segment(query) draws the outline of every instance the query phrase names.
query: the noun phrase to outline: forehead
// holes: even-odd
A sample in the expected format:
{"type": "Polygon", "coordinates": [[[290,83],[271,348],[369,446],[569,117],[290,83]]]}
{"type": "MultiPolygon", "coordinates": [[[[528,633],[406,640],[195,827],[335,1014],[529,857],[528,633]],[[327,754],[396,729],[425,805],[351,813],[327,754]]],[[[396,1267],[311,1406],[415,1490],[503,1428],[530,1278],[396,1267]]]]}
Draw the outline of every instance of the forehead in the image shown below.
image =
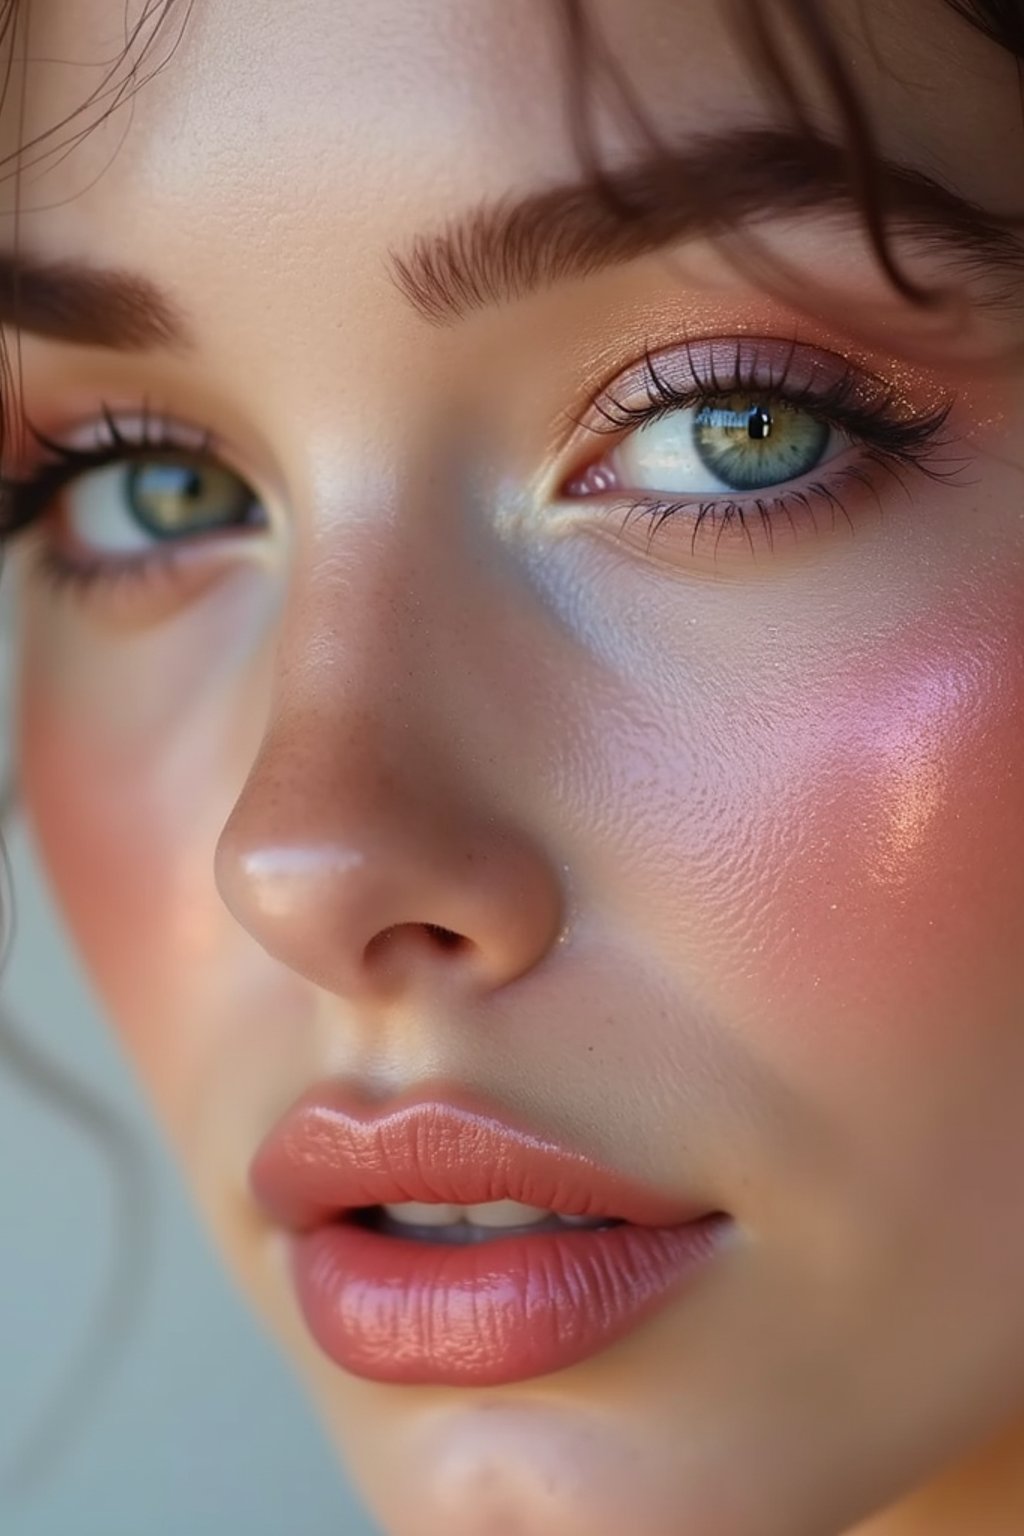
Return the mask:
{"type": "MultiPolygon", "coordinates": [[[[226,239],[240,262],[287,226],[296,262],[305,238],[349,269],[379,262],[381,249],[404,229],[423,228],[475,201],[493,199],[578,175],[579,159],[567,127],[566,97],[581,74],[595,83],[597,140],[613,158],[631,133],[597,58],[566,37],[560,0],[308,0],[301,6],[268,6],[256,0],[170,0],[159,34],[152,27],[164,6],[119,0],[22,0],[26,70],[25,115],[9,109],[1,124],[9,153],[16,133],[30,143],[60,122],[49,156],[32,151],[19,190],[21,213],[45,249],[108,243],[111,233],[159,259],[194,248],[197,229],[205,242],[226,239]]],[[[847,56],[874,110],[885,148],[973,190],[980,200],[998,200],[1001,169],[991,150],[1012,111],[1009,62],[937,0],[901,0],[866,8],[854,0],[830,0],[826,7],[844,34],[847,56]],[[951,75],[964,80],[964,90],[948,91],[951,75]]],[[[737,40],[733,8],[715,0],[590,0],[581,7],[592,37],[603,41],[659,130],[679,139],[732,121],[770,117],[774,111],[737,40]]]]}

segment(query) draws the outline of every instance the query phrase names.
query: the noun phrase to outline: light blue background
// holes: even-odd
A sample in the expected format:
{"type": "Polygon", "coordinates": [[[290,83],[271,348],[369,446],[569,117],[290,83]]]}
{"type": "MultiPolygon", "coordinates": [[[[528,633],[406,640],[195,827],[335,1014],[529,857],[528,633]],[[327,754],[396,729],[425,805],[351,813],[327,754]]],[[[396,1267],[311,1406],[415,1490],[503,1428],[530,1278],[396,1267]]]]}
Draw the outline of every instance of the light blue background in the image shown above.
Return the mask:
{"type": "MultiPolygon", "coordinates": [[[[346,1489],[301,1393],[229,1287],[197,1226],[166,1151],[156,1140],[137,1089],[92,1004],[33,865],[26,831],[15,821],[4,833],[13,861],[18,933],[0,994],[17,1027],[80,1082],[93,1085],[105,1102],[124,1106],[151,1156],[156,1241],[154,1267],[140,1316],[125,1323],[126,1351],[111,1379],[92,1399],[75,1437],[34,1494],[17,1502],[8,1488],[0,1488],[0,1531],[5,1536],[372,1536],[370,1525],[346,1489]]],[[[0,1464],[7,1470],[19,1432],[60,1391],[93,1320],[112,1253],[111,1178],[95,1146],[61,1111],[20,1084],[0,1048],[0,1464]]]]}

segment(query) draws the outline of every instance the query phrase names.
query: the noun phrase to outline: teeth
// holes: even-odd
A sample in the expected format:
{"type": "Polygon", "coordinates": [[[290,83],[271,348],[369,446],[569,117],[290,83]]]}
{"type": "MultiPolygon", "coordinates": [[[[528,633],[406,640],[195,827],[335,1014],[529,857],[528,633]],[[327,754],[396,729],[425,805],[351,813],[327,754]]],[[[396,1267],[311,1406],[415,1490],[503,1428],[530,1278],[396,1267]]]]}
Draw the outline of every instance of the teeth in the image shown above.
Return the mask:
{"type": "MultiPolygon", "coordinates": [[[[419,1202],[406,1202],[386,1205],[382,1208],[392,1220],[408,1225],[438,1227],[465,1222],[477,1227],[489,1228],[518,1227],[539,1223],[551,1218],[553,1213],[543,1208],[528,1205],[512,1200],[500,1200],[463,1207],[456,1205],[419,1202]]],[[[568,1218],[575,1222],[579,1218],[568,1218]]]]}
{"type": "Polygon", "coordinates": [[[385,1205],[383,1209],[393,1220],[416,1226],[443,1226],[457,1223],[462,1217],[462,1207],[450,1204],[437,1204],[417,1202],[405,1202],[385,1205]]]}
{"type": "Polygon", "coordinates": [[[552,1213],[545,1209],[519,1203],[513,1200],[501,1200],[464,1207],[463,1215],[465,1220],[474,1225],[489,1228],[512,1226],[521,1226],[546,1220],[552,1213]]]}

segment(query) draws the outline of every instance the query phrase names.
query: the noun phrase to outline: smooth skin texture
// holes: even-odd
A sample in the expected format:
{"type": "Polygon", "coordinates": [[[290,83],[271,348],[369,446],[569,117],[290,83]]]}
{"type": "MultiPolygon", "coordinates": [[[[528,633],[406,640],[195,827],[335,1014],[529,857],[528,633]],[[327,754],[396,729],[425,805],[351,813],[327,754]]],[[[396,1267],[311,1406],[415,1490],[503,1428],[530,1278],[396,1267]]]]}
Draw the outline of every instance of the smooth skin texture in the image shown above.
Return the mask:
{"type": "MultiPolygon", "coordinates": [[[[115,1028],[142,1075],[228,1263],[303,1375],[367,1501],[389,1536],[1010,1536],[1024,1529],[1024,980],[1020,935],[1024,903],[1024,370],[995,356],[1024,341],[1020,309],[979,302],[948,334],[892,292],[850,217],[789,216],[759,226],[768,248],[820,289],[811,314],[696,241],[436,324],[414,310],[389,258],[475,207],[579,177],[566,129],[564,62],[547,0],[310,0],[301,7],[198,0],[175,56],[132,104],[22,184],[21,247],[37,256],[135,271],[169,293],[192,344],[134,352],[21,337],[25,412],[42,432],[82,443],[102,433],[102,408],[214,434],[222,460],[256,487],[268,525],[193,544],[171,574],[54,592],[29,550],[68,541],[70,491],[24,549],[20,785],[57,895],[115,1028]],[[481,1391],[386,1387],[346,1376],[318,1353],[297,1313],[281,1245],[247,1195],[247,1163],[278,1116],[311,1084],[340,1075],[382,1102],[414,1085],[464,1086],[634,1176],[732,1213],[737,1239],[687,1294],[606,1354],[546,1379],[481,1391]],[[564,487],[615,443],[573,425],[590,396],[656,349],[734,336],[790,338],[883,378],[912,414],[953,394],[943,479],[908,469],[842,490],[847,515],[779,525],[773,553],[758,526],[696,547],[682,517],[648,534],[564,487]],[[443,948],[424,925],[447,926],[467,942],[443,948]]],[[[1013,63],[934,0],[866,6],[831,4],[886,149],[972,198],[1005,209],[1020,201],[1021,129],[1013,63]]],[[[712,0],[603,0],[592,7],[658,130],[682,144],[717,126],[780,121],[712,0]]],[[[80,102],[122,40],[123,0],[31,8],[24,132],[43,131],[80,102]]],[[[950,274],[942,249],[899,245],[923,281],[950,274]]],[[[612,161],[636,147],[608,113],[597,128],[612,161]]]]}

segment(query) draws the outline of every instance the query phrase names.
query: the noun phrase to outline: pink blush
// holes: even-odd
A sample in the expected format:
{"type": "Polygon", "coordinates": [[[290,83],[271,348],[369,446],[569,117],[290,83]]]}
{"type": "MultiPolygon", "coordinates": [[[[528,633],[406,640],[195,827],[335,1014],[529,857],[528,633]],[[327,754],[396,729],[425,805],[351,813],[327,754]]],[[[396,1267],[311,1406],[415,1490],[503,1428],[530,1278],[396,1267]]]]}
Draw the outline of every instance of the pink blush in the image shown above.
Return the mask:
{"type": "Polygon", "coordinates": [[[851,1029],[863,1048],[885,1048],[893,1025],[935,1050],[946,1031],[968,1028],[982,998],[1007,1000],[1019,987],[1021,914],[1024,910],[1024,804],[1018,766],[1024,734],[1024,607],[1007,593],[993,627],[957,626],[946,609],[902,635],[900,646],[845,672],[818,704],[807,699],[809,726],[803,740],[794,739],[790,765],[794,792],[786,809],[791,829],[781,867],[763,870],[773,887],[764,942],[746,969],[743,990],[751,1009],[764,1008],[802,1038],[830,1038],[849,1048],[851,1029]]]}

